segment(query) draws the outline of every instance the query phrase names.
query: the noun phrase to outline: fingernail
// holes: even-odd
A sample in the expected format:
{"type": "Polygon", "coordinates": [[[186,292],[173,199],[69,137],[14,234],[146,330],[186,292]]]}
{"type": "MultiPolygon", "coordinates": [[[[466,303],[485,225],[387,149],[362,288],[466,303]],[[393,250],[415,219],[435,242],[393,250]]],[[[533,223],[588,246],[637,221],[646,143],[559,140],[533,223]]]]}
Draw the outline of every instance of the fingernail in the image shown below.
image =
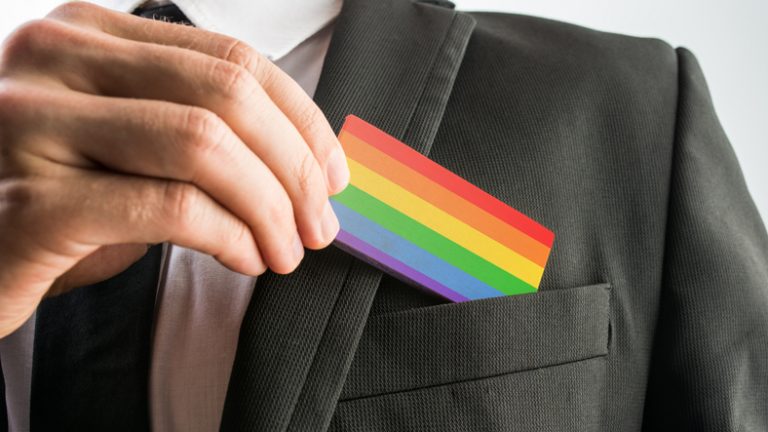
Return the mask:
{"type": "Polygon", "coordinates": [[[257,247],[255,250],[255,265],[256,271],[253,275],[259,275],[265,272],[267,268],[267,266],[262,256],[257,247]]]}
{"type": "Polygon", "coordinates": [[[323,237],[325,241],[330,243],[336,236],[338,232],[340,227],[339,222],[329,202],[326,202],[322,217],[322,229],[323,237]]]}
{"type": "Polygon", "coordinates": [[[327,177],[329,186],[332,194],[340,192],[346,187],[349,182],[350,176],[349,170],[344,152],[339,145],[333,151],[328,159],[327,170],[327,177]]]}
{"type": "Polygon", "coordinates": [[[293,251],[296,261],[300,261],[303,257],[304,253],[304,249],[301,238],[300,238],[298,234],[296,234],[293,241],[293,251]]]}

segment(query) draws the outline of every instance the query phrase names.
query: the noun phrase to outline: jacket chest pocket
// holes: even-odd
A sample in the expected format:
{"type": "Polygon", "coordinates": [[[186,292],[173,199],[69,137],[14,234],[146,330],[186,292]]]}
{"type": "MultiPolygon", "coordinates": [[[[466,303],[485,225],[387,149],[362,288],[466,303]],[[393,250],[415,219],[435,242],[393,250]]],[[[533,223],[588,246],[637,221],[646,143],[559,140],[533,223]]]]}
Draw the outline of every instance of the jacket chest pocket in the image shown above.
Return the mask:
{"type": "MultiPolygon", "coordinates": [[[[610,287],[607,283],[567,289],[542,291],[537,293],[426,307],[372,317],[366,325],[341,395],[336,425],[356,423],[357,415],[347,416],[350,411],[365,412],[369,403],[381,410],[391,403],[393,412],[370,412],[364,416],[371,421],[369,430],[417,430],[436,425],[432,423],[419,426],[398,416],[405,415],[421,403],[421,420],[437,414],[436,422],[461,412],[469,406],[486,421],[496,408],[493,404],[513,405],[519,396],[526,403],[545,398],[557,399],[555,392],[578,392],[582,380],[593,380],[593,385],[602,386],[602,358],[608,355],[610,337],[609,314],[610,287]],[[376,427],[377,418],[390,426],[403,420],[403,428],[376,427]]],[[[544,410],[549,402],[540,400],[538,406],[544,410]]],[[[497,430],[485,424],[476,430],[497,430]]],[[[472,425],[466,424],[460,430],[475,430],[472,425]]],[[[499,430],[506,430],[506,424],[501,424],[499,430]]],[[[526,430],[518,424],[515,430],[526,430]]],[[[459,423],[470,418],[463,416],[459,423]]]]}

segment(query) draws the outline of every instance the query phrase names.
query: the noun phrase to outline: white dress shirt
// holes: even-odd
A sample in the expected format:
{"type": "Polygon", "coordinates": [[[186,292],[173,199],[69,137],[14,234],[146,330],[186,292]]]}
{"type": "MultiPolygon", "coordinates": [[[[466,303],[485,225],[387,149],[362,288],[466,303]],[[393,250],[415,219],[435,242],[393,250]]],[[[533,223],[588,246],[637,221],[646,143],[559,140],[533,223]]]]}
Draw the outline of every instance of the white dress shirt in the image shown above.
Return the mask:
{"type": "MultiPolygon", "coordinates": [[[[152,429],[158,431],[209,431],[218,430],[242,319],[253,291],[256,278],[232,272],[210,257],[182,247],[165,244],[157,300],[150,377],[149,398],[152,429]]],[[[224,1],[202,0],[178,0],[174,2],[197,27],[229,35],[242,40],[270,59],[301,85],[311,97],[314,93],[330,40],[334,20],[341,8],[342,0],[230,0],[224,1]]],[[[34,315],[23,327],[0,341],[0,361],[3,367],[10,427],[13,432],[29,430],[29,410],[34,332],[34,315]]],[[[142,0],[97,0],[99,4],[128,13],[146,1],[142,0]]]]}

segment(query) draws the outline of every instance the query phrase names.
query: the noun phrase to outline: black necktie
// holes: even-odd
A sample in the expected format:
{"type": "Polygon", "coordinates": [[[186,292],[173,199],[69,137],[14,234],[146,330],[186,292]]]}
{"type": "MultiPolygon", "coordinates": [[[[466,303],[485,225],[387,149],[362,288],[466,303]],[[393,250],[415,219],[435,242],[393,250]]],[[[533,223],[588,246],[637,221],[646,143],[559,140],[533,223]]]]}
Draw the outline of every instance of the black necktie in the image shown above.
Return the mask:
{"type": "Polygon", "coordinates": [[[168,5],[154,6],[141,6],[134,11],[134,14],[142,17],[147,18],[181,24],[192,25],[191,21],[184,14],[175,4],[166,4],[168,5]]]}

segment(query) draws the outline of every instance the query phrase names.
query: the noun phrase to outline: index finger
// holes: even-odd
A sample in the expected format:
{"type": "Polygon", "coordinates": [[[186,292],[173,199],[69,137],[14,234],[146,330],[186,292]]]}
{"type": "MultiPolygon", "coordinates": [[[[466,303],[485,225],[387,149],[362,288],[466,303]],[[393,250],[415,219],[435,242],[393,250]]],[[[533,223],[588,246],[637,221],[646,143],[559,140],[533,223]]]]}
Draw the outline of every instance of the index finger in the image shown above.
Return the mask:
{"type": "Polygon", "coordinates": [[[193,27],[147,19],[124,13],[117,12],[87,3],[73,2],[61,6],[51,13],[51,18],[93,28],[114,36],[135,41],[174,46],[195,51],[236,64],[248,70],[256,79],[274,103],[294,125],[308,145],[326,175],[329,194],[339,193],[349,183],[349,172],[344,151],[321,110],[297,83],[265,57],[243,42],[231,37],[193,27]]]}

